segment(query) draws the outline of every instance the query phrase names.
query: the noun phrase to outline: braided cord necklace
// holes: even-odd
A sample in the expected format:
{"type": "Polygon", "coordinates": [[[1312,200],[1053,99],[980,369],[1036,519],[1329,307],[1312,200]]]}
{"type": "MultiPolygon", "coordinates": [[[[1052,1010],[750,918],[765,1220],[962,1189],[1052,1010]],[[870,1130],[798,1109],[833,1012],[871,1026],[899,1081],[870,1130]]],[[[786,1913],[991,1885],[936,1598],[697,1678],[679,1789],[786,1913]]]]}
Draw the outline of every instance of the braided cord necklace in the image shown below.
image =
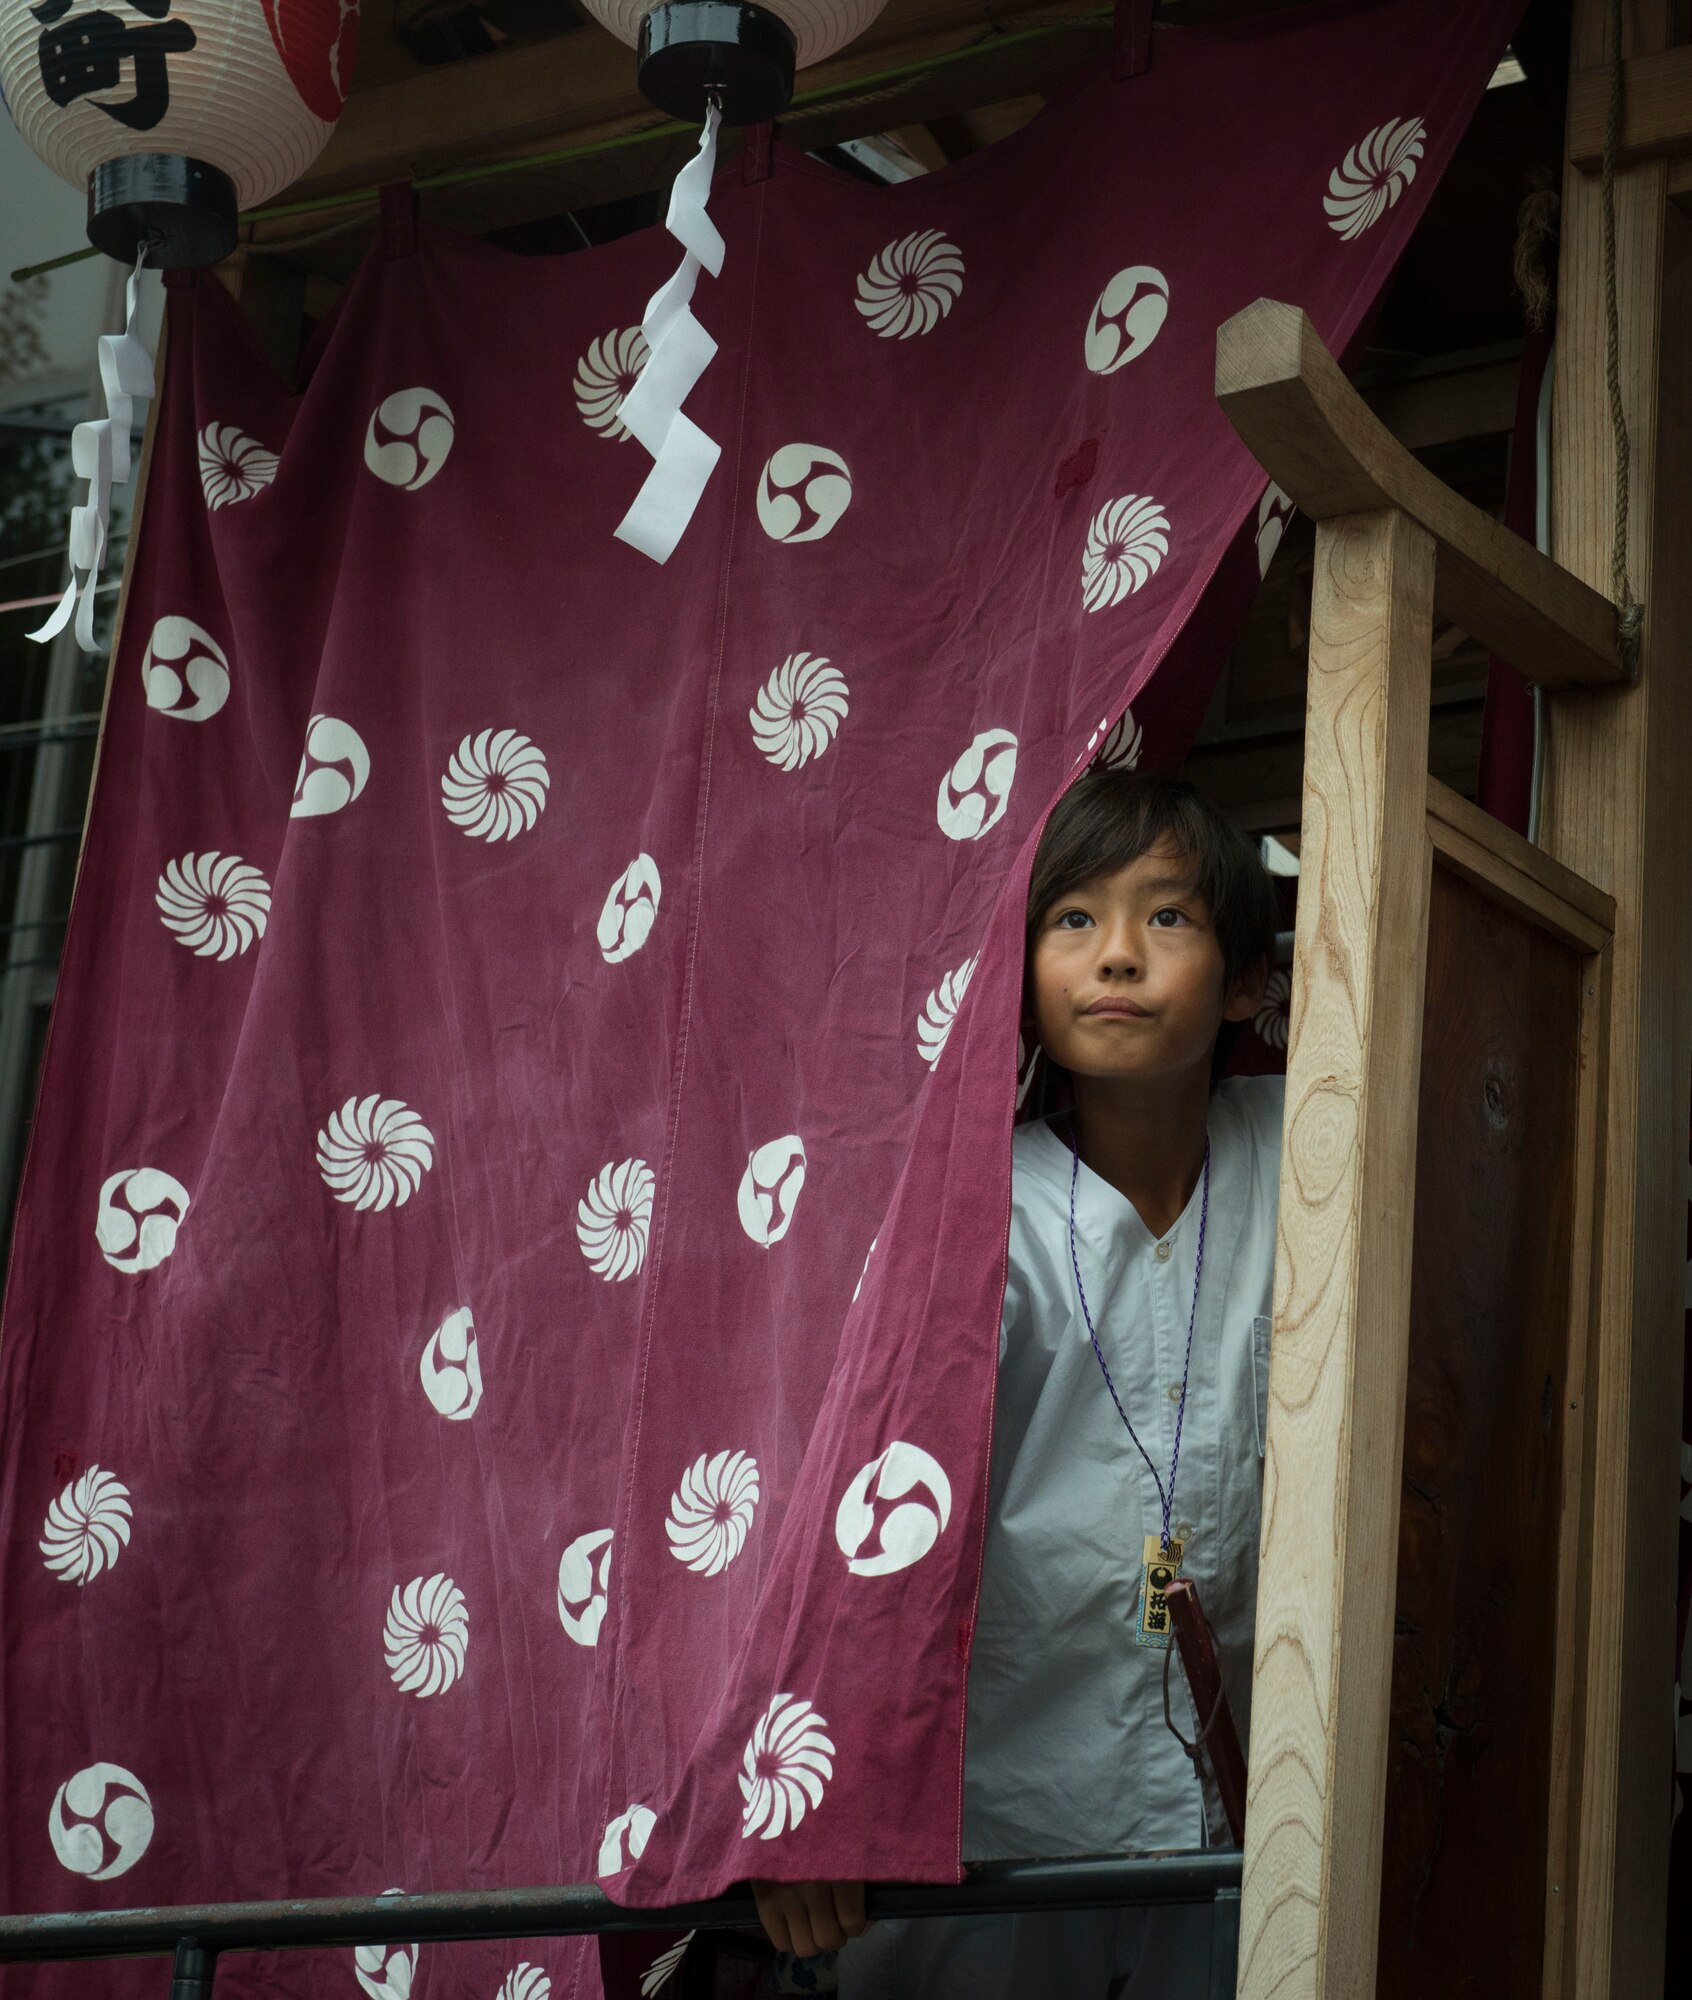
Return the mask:
{"type": "Polygon", "coordinates": [[[1078,1295],[1096,1359],[1119,1418],[1153,1478],[1161,1500],[1161,1547],[1167,1552],[1171,1543],[1171,1524],[1198,1299],[1207,1229],[1210,1162],[1210,1142],[1207,1134],[1203,1167],[1201,1213],[1194,1283],[1168,1487],[1163,1484],[1121,1401],[1106,1361],[1088,1305],[1078,1259],[1076,1228],[1076,1194],[1080,1162],[1073,1113],[1070,1120],[1072,1167],[1069,1212],[1069,1246],[1078,1295]]]}

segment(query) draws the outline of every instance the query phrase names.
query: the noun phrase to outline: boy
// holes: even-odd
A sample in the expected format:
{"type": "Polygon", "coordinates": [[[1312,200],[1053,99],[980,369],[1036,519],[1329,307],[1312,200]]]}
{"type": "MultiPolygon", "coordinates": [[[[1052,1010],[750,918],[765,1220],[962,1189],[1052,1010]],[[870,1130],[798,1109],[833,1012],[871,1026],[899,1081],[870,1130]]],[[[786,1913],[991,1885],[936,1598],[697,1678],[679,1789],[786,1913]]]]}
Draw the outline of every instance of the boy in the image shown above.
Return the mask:
{"type": "MultiPolygon", "coordinates": [[[[1163,1712],[1168,1629],[1149,1572],[1175,1564],[1198,1585],[1243,1741],[1247,1725],[1283,1084],[1279,1077],[1213,1082],[1219,1039],[1260,1005],[1275,933],[1274,895],[1253,844],[1186,783],[1160,774],[1089,772],[1055,807],[1035,856],[1028,906],[1024,1032],[1038,1039],[1059,1110],[1013,1134],[1011,1228],[981,1595],[970,1670],[963,1841],[966,1860],[1190,1849],[1228,1837],[1163,1712]]],[[[864,1933],[861,1884],[753,1884],[775,1945],[802,1955],[841,1946],[840,1991],[854,2000],[1096,2000],[1128,1995],[1173,2000],[1206,1990],[1208,1907],[889,1922],[864,1933]]],[[[1171,1712],[1189,1740],[1197,1726],[1178,1663],[1170,1663],[1171,1712]]]]}

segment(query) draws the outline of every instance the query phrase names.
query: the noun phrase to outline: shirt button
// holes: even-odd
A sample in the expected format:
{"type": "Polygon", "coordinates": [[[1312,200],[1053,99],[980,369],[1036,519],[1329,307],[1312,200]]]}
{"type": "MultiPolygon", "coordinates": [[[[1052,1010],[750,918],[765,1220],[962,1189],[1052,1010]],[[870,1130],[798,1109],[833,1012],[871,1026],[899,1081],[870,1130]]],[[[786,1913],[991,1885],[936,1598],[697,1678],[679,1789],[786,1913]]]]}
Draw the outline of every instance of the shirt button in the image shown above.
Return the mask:
{"type": "Polygon", "coordinates": [[[1167,1393],[1171,1404],[1179,1405],[1183,1392],[1183,1384],[1177,1380],[1169,1384],[1167,1393]]]}
{"type": "Polygon", "coordinates": [[[1190,1523],[1180,1523],[1175,1530],[1175,1539],[1185,1543],[1191,1539],[1193,1531],[1190,1523]]]}
{"type": "Polygon", "coordinates": [[[1167,1262],[1172,1254],[1172,1246],[1168,1240],[1162,1240],[1157,1243],[1155,1249],[1155,1255],[1160,1262],[1167,1262]]]}

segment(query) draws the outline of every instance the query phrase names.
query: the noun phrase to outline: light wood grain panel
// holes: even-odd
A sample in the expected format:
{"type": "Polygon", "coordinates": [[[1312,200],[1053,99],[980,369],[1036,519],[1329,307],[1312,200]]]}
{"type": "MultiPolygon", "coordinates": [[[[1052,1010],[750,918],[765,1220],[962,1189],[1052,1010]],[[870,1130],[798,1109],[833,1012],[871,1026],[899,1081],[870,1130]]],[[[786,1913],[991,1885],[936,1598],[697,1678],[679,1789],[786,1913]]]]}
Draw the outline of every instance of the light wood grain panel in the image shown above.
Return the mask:
{"type": "Polygon", "coordinates": [[[1615,644],[1615,613],[1602,595],[1560,569],[1519,536],[1456,494],[1401,447],[1352,386],[1298,307],[1261,298],[1217,330],[1216,397],[1253,456],[1313,520],[1389,507],[1400,509],[1419,523],[1438,545],[1436,603],[1442,613],[1542,686],[1604,685],[1627,678],[1615,644]]]}
{"type": "Polygon", "coordinates": [[[1430,846],[1425,829],[1434,543],[1401,513],[1330,520],[1319,527],[1313,594],[1301,853],[1259,1586],[1239,1991],[1247,2000],[1366,2000],[1374,1992],[1410,1278],[1411,1222],[1430,846]]]}
{"type": "MultiPolygon", "coordinates": [[[[1591,1393],[1591,1545],[1605,1567],[1588,1626],[1571,1755],[1579,1764],[1577,1823],[1569,1842],[1574,1906],[1561,1992],[1585,2000],[1631,2000],[1661,1994],[1669,1828],[1664,1796],[1669,1771],[1676,1521],[1674,1503],[1682,1372],[1686,1096],[1692,1061],[1692,967],[1685,948],[1692,828],[1692,485],[1685,473],[1692,451],[1692,223],[1667,201],[1666,168],[1655,163],[1619,173],[1615,185],[1619,376],[1631,431],[1632,586],[1647,608],[1637,688],[1551,702],[1541,841],[1554,856],[1616,897],[1602,1211],[1595,1254],[1600,1273],[1591,1393]]],[[[1553,532],[1557,559],[1597,586],[1609,585],[1614,451],[1605,378],[1600,186],[1571,166],[1564,175],[1556,399],[1553,426],[1553,532]]],[[[1604,61],[1610,20],[1607,0],[1577,0],[1573,54],[1577,68],[1604,61]]],[[[1669,45],[1668,0],[1635,0],[1628,10],[1629,52],[1645,55],[1669,45]]]]}

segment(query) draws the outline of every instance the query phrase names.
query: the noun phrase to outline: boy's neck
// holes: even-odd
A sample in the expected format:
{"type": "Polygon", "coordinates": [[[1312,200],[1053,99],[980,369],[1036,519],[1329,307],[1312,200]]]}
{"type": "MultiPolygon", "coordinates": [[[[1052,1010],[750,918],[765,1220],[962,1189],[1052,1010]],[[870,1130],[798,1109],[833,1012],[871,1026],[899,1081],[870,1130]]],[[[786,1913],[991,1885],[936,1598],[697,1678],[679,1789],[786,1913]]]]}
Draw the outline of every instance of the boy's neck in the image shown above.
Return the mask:
{"type": "Polygon", "coordinates": [[[1129,1200],[1149,1230],[1161,1238],[1178,1222],[1199,1182],[1204,1166],[1211,1088],[1209,1062],[1191,1072],[1150,1079],[1074,1077],[1077,1148],[1084,1163],[1129,1200]]]}

